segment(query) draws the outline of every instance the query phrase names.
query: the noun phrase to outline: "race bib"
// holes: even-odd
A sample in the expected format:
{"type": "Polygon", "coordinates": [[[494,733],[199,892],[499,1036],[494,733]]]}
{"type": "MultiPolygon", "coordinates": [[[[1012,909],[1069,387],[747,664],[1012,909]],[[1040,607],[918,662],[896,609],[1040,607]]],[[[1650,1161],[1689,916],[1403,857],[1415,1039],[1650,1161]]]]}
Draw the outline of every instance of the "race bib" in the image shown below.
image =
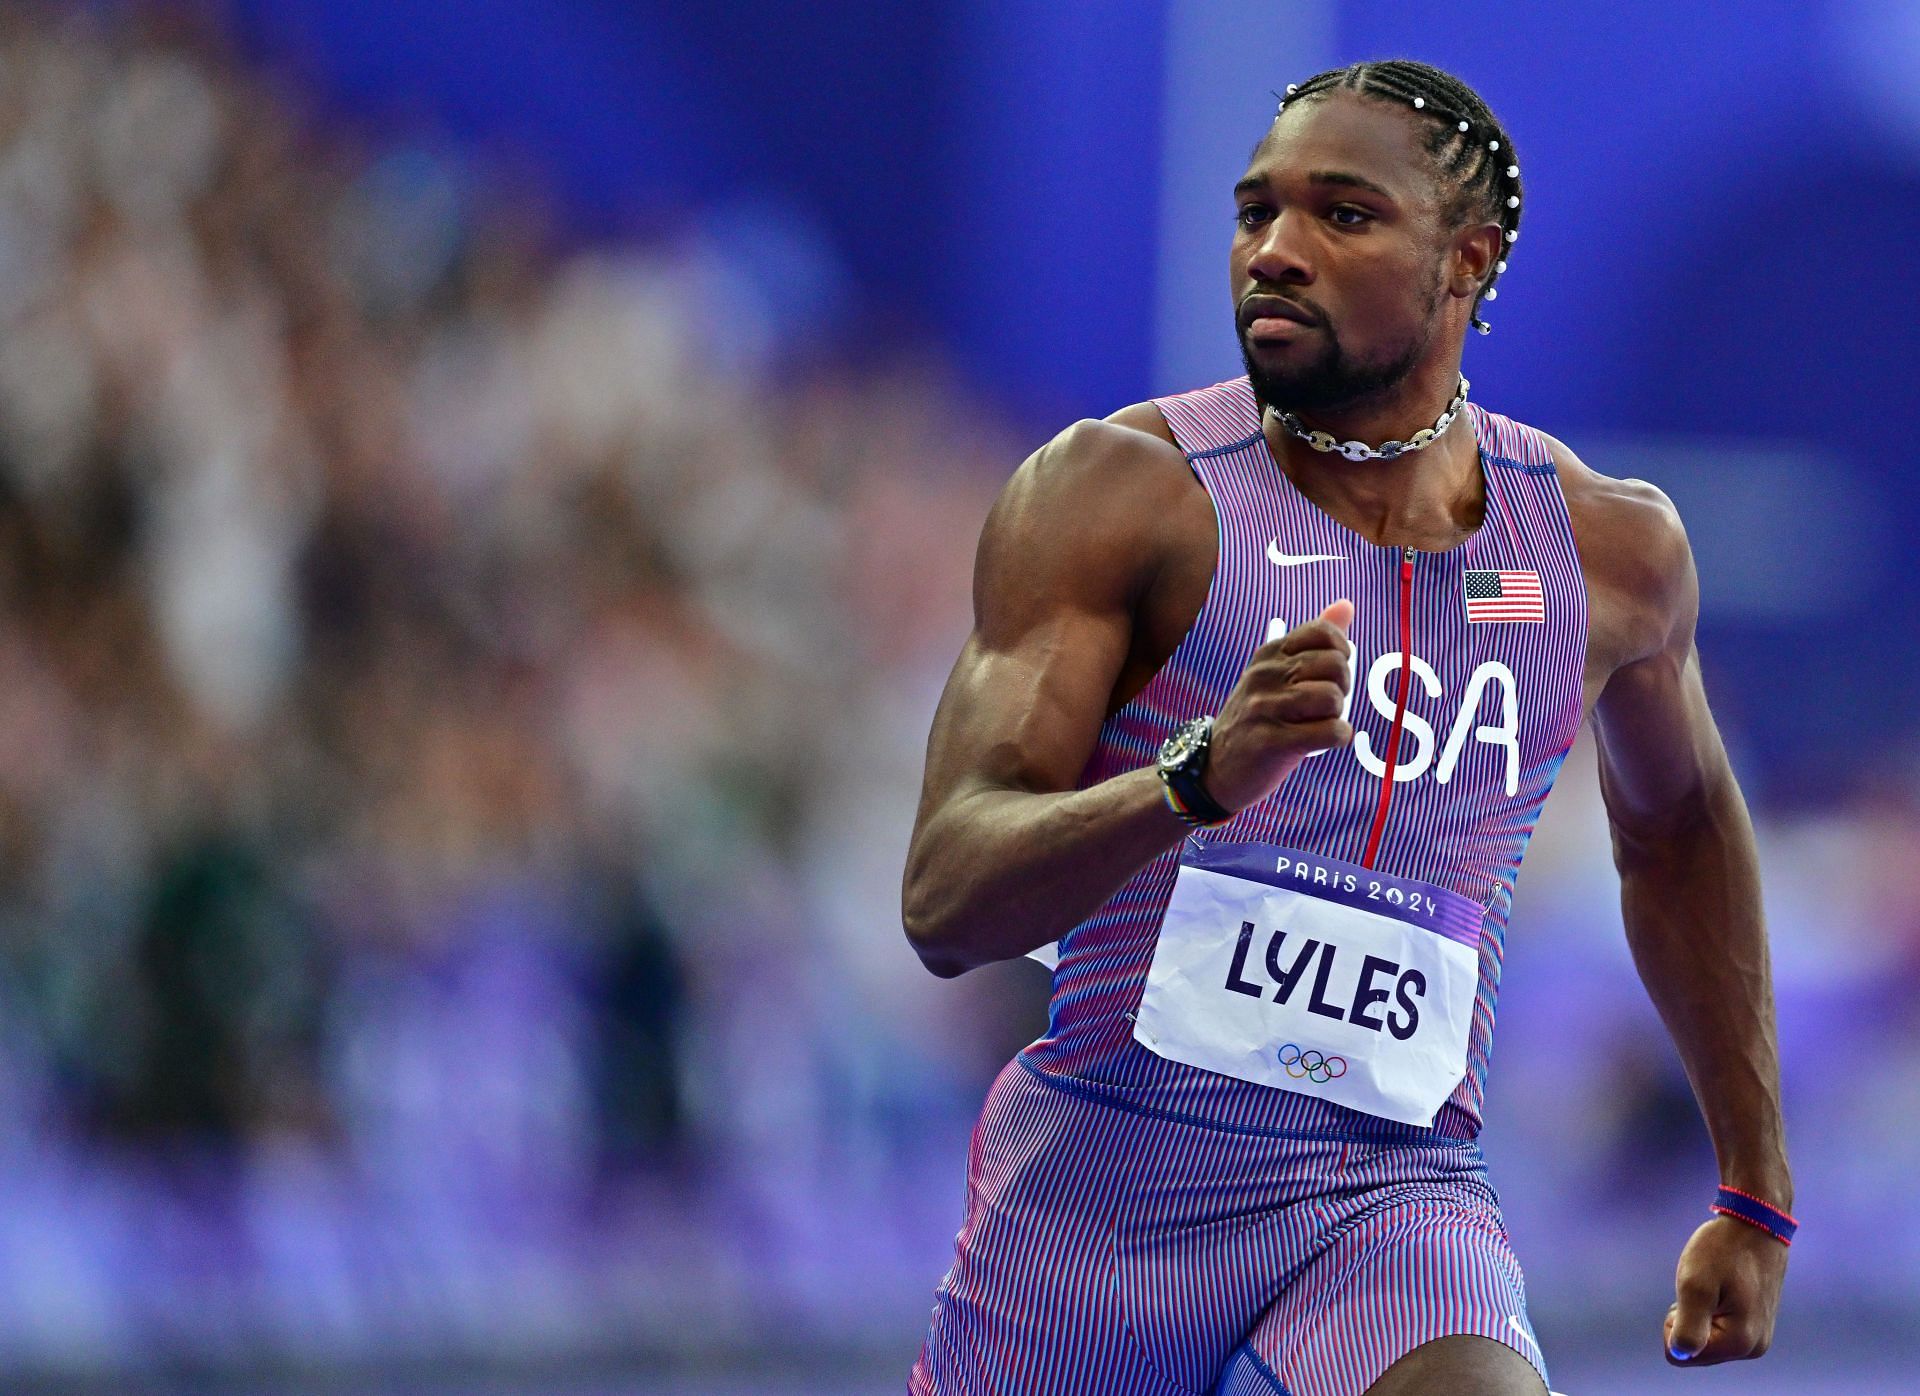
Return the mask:
{"type": "Polygon", "coordinates": [[[1264,843],[1208,843],[1187,839],[1134,1026],[1134,1039],[1163,1057],[1268,1086],[1314,1096],[1401,1123],[1427,1126],[1462,1078],[1478,982],[1478,951],[1483,909],[1472,900],[1423,882],[1264,843]]]}

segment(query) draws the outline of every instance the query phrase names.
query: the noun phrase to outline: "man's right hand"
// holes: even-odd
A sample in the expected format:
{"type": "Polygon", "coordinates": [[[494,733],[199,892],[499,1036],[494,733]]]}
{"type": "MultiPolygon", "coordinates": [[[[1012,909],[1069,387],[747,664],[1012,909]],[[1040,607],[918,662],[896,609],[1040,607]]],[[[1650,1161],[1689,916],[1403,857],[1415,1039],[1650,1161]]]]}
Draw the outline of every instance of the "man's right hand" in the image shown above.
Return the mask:
{"type": "Polygon", "coordinates": [[[1340,715],[1351,686],[1351,646],[1346,634],[1355,613],[1352,601],[1340,598],[1327,607],[1320,616],[1257,648],[1215,720],[1202,784],[1221,807],[1236,812],[1268,796],[1306,756],[1350,742],[1354,730],[1340,715]]]}

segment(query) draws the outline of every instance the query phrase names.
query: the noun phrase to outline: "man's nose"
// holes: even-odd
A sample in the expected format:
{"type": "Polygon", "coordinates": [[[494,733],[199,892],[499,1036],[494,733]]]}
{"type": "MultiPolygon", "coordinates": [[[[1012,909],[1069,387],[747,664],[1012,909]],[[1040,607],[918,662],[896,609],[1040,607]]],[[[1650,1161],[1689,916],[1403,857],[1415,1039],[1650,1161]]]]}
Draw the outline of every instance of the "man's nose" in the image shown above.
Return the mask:
{"type": "Polygon", "coordinates": [[[1313,267],[1303,245],[1304,215],[1297,210],[1281,210],[1274,215],[1262,229],[1262,235],[1255,244],[1247,264],[1248,276],[1257,281],[1301,285],[1310,284],[1314,279],[1313,267]]]}

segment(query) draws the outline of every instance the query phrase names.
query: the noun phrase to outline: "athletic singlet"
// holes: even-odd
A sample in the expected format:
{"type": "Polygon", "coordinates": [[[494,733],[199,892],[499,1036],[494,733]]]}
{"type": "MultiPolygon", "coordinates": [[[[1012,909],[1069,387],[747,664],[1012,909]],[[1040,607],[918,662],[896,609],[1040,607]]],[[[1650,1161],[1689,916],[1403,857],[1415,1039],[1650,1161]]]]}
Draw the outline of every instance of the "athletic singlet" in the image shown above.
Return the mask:
{"type": "Polygon", "coordinates": [[[1056,1084],[1134,1109],[1252,1132],[1383,1139],[1475,1136],[1479,1133],[1507,919],[1523,851],[1581,720],[1588,603],[1570,524],[1546,438],[1531,428],[1468,403],[1485,477],[1485,521],[1469,540],[1440,554],[1379,546],[1339,524],[1300,494],[1272,457],[1246,377],[1156,402],[1218,515],[1219,555],[1206,600],[1186,637],[1144,689],[1103,724],[1079,789],[1153,762],[1164,739],[1190,718],[1219,711],[1256,648],[1346,596],[1354,601],[1351,744],[1304,759],[1272,795],[1203,835],[1208,843],[1264,842],[1431,883],[1484,906],[1478,945],[1479,978],[1462,1078],[1428,1129],[1162,1058],[1133,1040],[1132,1025],[1178,868],[1179,845],[1156,857],[1059,943],[1046,1033],[1020,1053],[1020,1061],[1056,1084]],[[1397,745],[1389,748],[1407,669],[1397,745]]]}

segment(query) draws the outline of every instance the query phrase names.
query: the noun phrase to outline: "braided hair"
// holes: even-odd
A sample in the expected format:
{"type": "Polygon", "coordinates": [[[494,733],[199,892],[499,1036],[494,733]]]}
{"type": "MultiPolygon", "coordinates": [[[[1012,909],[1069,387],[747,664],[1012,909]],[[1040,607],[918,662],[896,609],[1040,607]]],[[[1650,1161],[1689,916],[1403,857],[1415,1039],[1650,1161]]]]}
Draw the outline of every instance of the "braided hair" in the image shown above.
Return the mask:
{"type": "Polygon", "coordinates": [[[1498,297],[1494,284],[1507,267],[1505,257],[1517,239],[1523,199],[1517,154],[1507,133],[1478,94],[1459,78],[1423,62],[1396,59],[1361,63],[1322,72],[1287,88],[1279,108],[1340,89],[1391,102],[1428,119],[1423,145],[1450,190],[1440,209],[1449,227],[1458,228],[1470,222],[1497,222],[1504,232],[1500,256],[1476,297],[1470,322],[1483,335],[1491,328],[1478,314],[1481,301],[1498,297]]]}

